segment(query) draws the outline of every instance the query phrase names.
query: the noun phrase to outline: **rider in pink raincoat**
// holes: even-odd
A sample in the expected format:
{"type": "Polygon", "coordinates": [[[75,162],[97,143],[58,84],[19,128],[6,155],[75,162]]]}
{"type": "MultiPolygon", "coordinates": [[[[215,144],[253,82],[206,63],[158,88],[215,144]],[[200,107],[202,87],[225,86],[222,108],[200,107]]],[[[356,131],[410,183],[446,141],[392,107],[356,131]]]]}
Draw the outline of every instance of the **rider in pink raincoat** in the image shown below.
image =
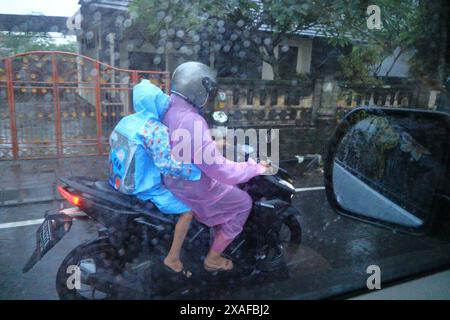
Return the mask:
{"type": "Polygon", "coordinates": [[[188,62],[179,66],[174,72],[171,83],[172,88],[171,105],[164,118],[163,123],[170,129],[172,149],[181,141],[174,141],[174,132],[180,131],[189,132],[191,140],[190,158],[203,173],[199,181],[192,181],[167,177],[163,178],[167,188],[183,202],[191,208],[197,220],[213,228],[214,232],[214,239],[210,251],[204,261],[205,268],[209,271],[231,270],[233,266],[231,261],[222,257],[221,254],[237,235],[241,232],[253,205],[249,194],[235,186],[265,172],[267,168],[251,159],[247,162],[238,163],[227,160],[218,152],[210,152],[215,149],[215,143],[208,131],[208,126],[204,119],[199,113],[201,109],[214,94],[216,84],[215,75],[206,65],[195,62],[188,62]],[[198,156],[204,153],[213,154],[214,161],[206,161],[198,156]],[[200,143],[193,142],[199,138],[200,143]]]}

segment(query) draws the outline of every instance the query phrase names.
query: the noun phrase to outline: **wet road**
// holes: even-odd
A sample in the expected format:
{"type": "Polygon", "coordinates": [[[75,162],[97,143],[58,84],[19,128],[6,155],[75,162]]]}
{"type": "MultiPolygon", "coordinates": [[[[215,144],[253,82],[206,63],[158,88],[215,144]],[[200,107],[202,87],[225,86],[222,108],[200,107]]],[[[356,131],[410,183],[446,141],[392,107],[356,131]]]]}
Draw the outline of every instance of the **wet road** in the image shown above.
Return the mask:
{"type": "MultiPolygon", "coordinates": [[[[265,288],[237,288],[225,293],[225,297],[236,297],[240,298],[251,297],[268,298],[272,297],[283,298],[295,292],[299,297],[314,298],[328,286],[345,290],[345,283],[352,282],[359,283],[367,277],[365,268],[372,264],[386,265],[389,269],[401,264],[403,270],[389,270],[394,275],[401,271],[414,271],[407,266],[430,253],[432,258],[436,256],[433,250],[450,254],[449,245],[445,242],[425,237],[416,237],[399,234],[338,216],[332,211],[327,202],[324,190],[307,190],[296,195],[293,202],[301,211],[301,221],[303,228],[303,243],[298,251],[291,253],[288,261],[290,280],[270,283],[271,292],[267,292],[265,288]]],[[[58,267],[68,252],[84,241],[97,237],[94,223],[77,221],[68,235],[57,245],[27,274],[22,274],[21,269],[35,248],[35,235],[38,225],[20,226],[5,225],[12,222],[33,220],[42,218],[45,211],[58,208],[58,202],[28,205],[3,207],[0,212],[0,299],[58,299],[55,289],[55,278],[58,267]]],[[[297,184],[299,188],[322,186],[321,176],[317,174],[301,178],[297,184]]]]}

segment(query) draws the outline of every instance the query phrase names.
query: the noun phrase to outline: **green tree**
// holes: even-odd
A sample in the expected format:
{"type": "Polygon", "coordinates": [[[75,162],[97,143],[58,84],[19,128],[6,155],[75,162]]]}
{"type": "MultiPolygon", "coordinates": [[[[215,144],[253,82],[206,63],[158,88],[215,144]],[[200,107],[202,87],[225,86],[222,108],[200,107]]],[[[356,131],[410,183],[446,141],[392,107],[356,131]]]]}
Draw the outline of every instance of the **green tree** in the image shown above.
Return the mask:
{"type": "Polygon", "coordinates": [[[190,1],[172,0],[168,1],[148,0],[134,0],[130,5],[131,12],[134,17],[135,24],[143,26],[148,32],[148,36],[145,40],[157,46],[156,52],[160,55],[164,55],[165,69],[168,69],[169,61],[169,52],[174,51],[180,51],[183,53],[190,49],[183,45],[187,41],[193,43],[187,39],[188,37],[196,39],[197,31],[204,23],[206,18],[201,14],[201,10],[205,4],[201,1],[190,1]]]}
{"type": "Polygon", "coordinates": [[[385,58],[394,54],[393,62],[386,73],[389,74],[400,57],[406,52],[413,53],[412,63],[414,75],[422,78],[426,77],[442,83],[448,74],[448,41],[449,7],[445,0],[378,0],[374,3],[364,0],[230,0],[226,1],[220,0],[172,0],[163,2],[154,0],[133,0],[131,9],[138,17],[138,21],[146,26],[150,35],[149,41],[158,45],[158,52],[165,54],[167,68],[167,52],[171,50],[189,51],[188,47],[193,46],[195,52],[201,48],[210,52],[212,59],[215,51],[222,51],[238,57],[244,62],[255,55],[272,66],[276,80],[279,76],[279,59],[277,52],[283,42],[305,30],[313,28],[326,37],[333,46],[341,47],[350,46],[354,47],[349,56],[339,59],[342,66],[342,75],[346,78],[357,73],[365,76],[358,81],[376,81],[370,78],[380,67],[385,58]],[[382,27],[379,31],[367,28],[367,8],[371,3],[380,6],[382,27]]]}
{"type": "Polygon", "coordinates": [[[274,1],[264,0],[260,1],[244,0],[221,1],[215,0],[210,2],[210,7],[214,6],[217,16],[227,22],[227,28],[230,35],[231,45],[240,46],[258,56],[272,67],[275,79],[280,79],[280,69],[279,71],[280,57],[279,51],[281,45],[287,40],[303,31],[320,26],[322,19],[322,15],[327,14],[333,2],[330,0],[319,1],[303,0],[278,0],[274,1]],[[237,40],[232,40],[234,36],[237,40]]]}
{"type": "MultiPolygon", "coordinates": [[[[381,10],[381,18],[382,26],[380,30],[369,29],[366,24],[368,15],[366,11],[370,2],[363,0],[356,1],[350,0],[335,0],[330,15],[322,17],[324,27],[323,31],[330,38],[330,43],[338,45],[345,45],[359,41],[357,52],[360,55],[371,56],[371,52],[377,52],[380,64],[387,57],[395,53],[392,63],[387,72],[387,76],[401,55],[407,52],[414,54],[410,62],[414,76],[419,79],[428,79],[442,84],[448,73],[448,49],[449,7],[446,0],[429,1],[425,0],[379,0],[375,2],[381,10]]],[[[364,71],[375,70],[371,64],[366,64],[364,71]]],[[[343,64],[349,63],[351,59],[340,59],[343,64]]],[[[354,73],[362,71],[354,69],[354,73]]],[[[347,64],[344,69],[352,66],[347,64]]],[[[347,70],[348,75],[352,73],[347,70]]]]}
{"type": "Polygon", "coordinates": [[[427,1],[420,0],[417,6],[417,14],[412,25],[411,36],[411,45],[414,49],[415,54],[412,63],[413,70],[418,78],[423,79],[427,82],[436,82],[439,87],[443,85],[450,74],[450,48],[449,41],[450,19],[450,6],[446,0],[427,1]]]}
{"type": "Polygon", "coordinates": [[[0,32],[0,55],[3,57],[23,52],[39,50],[56,51],[77,52],[77,42],[73,41],[58,44],[48,33],[22,32],[0,32]]]}
{"type": "Polygon", "coordinates": [[[183,40],[194,45],[201,39],[203,48],[207,47],[211,53],[226,48],[225,52],[235,53],[234,48],[245,48],[246,52],[257,56],[272,66],[275,78],[279,79],[279,62],[277,51],[280,44],[291,36],[319,24],[321,15],[327,11],[332,1],[288,0],[267,1],[237,0],[181,1],[175,0],[162,2],[154,0],[134,0],[131,5],[132,12],[138,17],[137,22],[145,24],[150,34],[150,40],[163,47],[158,52],[164,51],[167,59],[167,51],[180,48],[172,43],[187,34],[189,36],[183,40]],[[147,17],[156,17],[151,20],[147,17]]]}

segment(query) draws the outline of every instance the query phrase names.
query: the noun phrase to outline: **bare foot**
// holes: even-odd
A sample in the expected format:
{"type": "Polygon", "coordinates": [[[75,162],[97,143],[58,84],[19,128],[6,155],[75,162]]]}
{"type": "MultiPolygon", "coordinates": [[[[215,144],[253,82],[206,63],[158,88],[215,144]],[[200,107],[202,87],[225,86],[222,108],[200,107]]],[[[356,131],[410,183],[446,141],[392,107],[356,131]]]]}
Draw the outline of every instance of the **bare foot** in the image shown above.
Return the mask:
{"type": "Polygon", "coordinates": [[[164,260],[164,264],[171,269],[176,272],[181,272],[183,269],[183,265],[180,259],[176,259],[168,257],[167,256],[164,260]]]}
{"type": "Polygon", "coordinates": [[[223,257],[219,255],[217,256],[213,256],[209,255],[205,258],[204,262],[204,266],[206,270],[211,271],[228,271],[233,269],[233,262],[230,260],[223,257]]]}

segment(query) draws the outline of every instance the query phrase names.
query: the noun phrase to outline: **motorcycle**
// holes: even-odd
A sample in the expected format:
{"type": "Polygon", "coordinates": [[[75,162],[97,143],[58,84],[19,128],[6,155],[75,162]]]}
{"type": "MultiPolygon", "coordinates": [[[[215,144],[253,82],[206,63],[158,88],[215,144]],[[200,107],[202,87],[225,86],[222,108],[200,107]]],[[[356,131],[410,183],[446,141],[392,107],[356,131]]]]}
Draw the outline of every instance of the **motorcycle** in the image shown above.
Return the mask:
{"type": "Polygon", "coordinates": [[[181,253],[183,262],[194,273],[191,277],[181,281],[164,267],[163,260],[170,248],[177,216],[162,213],[149,201],[143,202],[135,197],[120,193],[110,186],[107,181],[99,181],[86,177],[61,178],[58,192],[72,206],[45,214],[45,219],[36,232],[36,249],[24,267],[23,272],[27,272],[69,232],[75,219],[88,219],[97,222],[98,237],[75,248],[65,258],[58,270],[56,278],[56,289],[60,299],[88,299],[173,298],[192,297],[212,287],[217,291],[226,284],[235,282],[251,284],[272,280],[276,277],[287,278],[286,256],[290,250],[295,250],[301,244],[302,234],[298,211],[290,202],[296,191],[291,174],[279,167],[275,175],[258,176],[239,186],[249,194],[253,201],[253,207],[242,233],[225,249],[224,256],[235,261],[235,271],[210,273],[203,269],[203,260],[210,246],[212,235],[211,229],[193,219],[181,253]]]}

